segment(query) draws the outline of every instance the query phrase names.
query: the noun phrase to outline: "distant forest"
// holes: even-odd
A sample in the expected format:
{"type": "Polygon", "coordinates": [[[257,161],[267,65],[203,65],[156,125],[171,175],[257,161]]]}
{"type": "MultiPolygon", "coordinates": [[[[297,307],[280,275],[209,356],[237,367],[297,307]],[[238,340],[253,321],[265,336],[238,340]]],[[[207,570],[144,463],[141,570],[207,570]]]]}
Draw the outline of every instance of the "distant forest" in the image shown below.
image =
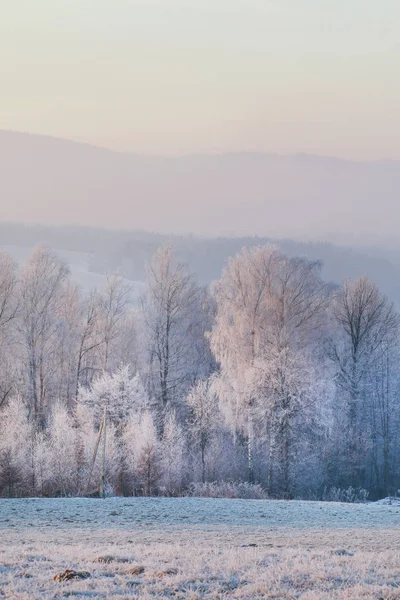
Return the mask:
{"type": "Polygon", "coordinates": [[[365,275],[377,284],[396,304],[400,304],[400,250],[376,247],[351,247],[322,242],[304,242],[287,239],[277,239],[261,237],[233,237],[203,238],[196,236],[167,235],[142,231],[120,230],[112,230],[84,227],[25,225],[10,223],[0,223],[0,246],[15,246],[32,248],[36,245],[45,244],[54,249],[66,250],[89,254],[89,269],[95,273],[120,270],[123,275],[133,281],[144,281],[146,277],[146,262],[150,261],[157,248],[168,243],[173,245],[177,258],[188,265],[200,284],[207,284],[220,278],[222,269],[229,258],[239,252],[244,247],[269,244],[275,245],[284,253],[290,256],[302,256],[311,260],[320,260],[322,264],[322,275],[325,280],[341,284],[347,279],[365,275]]]}

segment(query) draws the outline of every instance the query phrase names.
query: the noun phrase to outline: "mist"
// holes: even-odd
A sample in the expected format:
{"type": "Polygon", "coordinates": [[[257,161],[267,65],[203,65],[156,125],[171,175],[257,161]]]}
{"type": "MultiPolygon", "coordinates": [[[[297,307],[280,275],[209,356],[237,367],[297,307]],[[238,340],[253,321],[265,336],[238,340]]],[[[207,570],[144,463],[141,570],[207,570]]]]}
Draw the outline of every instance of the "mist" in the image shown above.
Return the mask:
{"type": "Polygon", "coordinates": [[[0,135],[0,221],[62,225],[80,225],[120,229],[140,229],[163,233],[209,236],[242,236],[255,235],[356,244],[380,244],[397,246],[400,182],[400,163],[395,161],[358,162],[317,156],[240,153],[198,155],[170,158],[144,156],[118,152],[54,138],[3,131],[0,135]]]}

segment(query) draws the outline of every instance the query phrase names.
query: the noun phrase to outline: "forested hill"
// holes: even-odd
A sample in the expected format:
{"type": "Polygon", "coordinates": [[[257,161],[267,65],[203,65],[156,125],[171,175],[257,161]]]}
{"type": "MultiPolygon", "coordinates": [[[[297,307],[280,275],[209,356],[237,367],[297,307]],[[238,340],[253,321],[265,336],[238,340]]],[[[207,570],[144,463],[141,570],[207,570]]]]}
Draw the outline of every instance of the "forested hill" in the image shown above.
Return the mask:
{"type": "Polygon", "coordinates": [[[305,243],[293,240],[256,237],[226,238],[204,238],[193,236],[178,236],[159,234],[141,231],[111,230],[82,227],[27,226],[19,224],[0,223],[0,247],[10,251],[18,258],[23,259],[35,245],[46,243],[52,248],[60,251],[66,261],[73,261],[79,273],[79,282],[84,283],[85,278],[91,283],[106,270],[120,269],[127,278],[133,281],[145,281],[145,264],[159,246],[170,242],[175,247],[178,257],[189,264],[190,269],[195,273],[200,283],[205,284],[220,278],[222,267],[230,257],[238,253],[244,246],[249,247],[271,243],[278,245],[281,250],[291,256],[305,256],[313,260],[321,260],[323,264],[323,276],[325,280],[340,283],[347,278],[355,278],[365,274],[381,288],[391,299],[400,305],[400,252],[378,247],[361,248],[322,243],[305,243]]]}

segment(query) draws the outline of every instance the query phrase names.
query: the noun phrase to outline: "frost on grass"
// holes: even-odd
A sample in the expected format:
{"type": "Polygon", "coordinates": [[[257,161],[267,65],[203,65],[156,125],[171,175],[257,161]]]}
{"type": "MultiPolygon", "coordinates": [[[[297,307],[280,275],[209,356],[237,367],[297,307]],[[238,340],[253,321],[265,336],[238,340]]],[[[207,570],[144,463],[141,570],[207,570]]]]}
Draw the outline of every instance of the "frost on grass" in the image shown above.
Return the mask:
{"type": "Polygon", "coordinates": [[[341,599],[360,598],[400,598],[400,509],[393,506],[358,505],[254,500],[218,500],[185,498],[181,499],[34,500],[2,501],[0,505],[0,597],[24,599],[87,598],[186,598],[190,599],[211,598],[341,599]],[[68,570],[90,574],[89,578],[55,582],[53,577],[68,570]]]}

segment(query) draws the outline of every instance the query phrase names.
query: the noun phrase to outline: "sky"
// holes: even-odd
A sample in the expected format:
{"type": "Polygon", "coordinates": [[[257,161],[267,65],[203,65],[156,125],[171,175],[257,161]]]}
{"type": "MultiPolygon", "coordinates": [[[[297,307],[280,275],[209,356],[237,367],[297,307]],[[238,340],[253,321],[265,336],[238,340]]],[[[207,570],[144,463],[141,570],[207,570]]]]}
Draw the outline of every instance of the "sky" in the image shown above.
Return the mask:
{"type": "Polygon", "coordinates": [[[0,0],[0,129],[24,131],[83,141],[117,150],[149,154],[173,155],[238,151],[301,152],[357,159],[400,158],[400,0],[0,0]]]}

